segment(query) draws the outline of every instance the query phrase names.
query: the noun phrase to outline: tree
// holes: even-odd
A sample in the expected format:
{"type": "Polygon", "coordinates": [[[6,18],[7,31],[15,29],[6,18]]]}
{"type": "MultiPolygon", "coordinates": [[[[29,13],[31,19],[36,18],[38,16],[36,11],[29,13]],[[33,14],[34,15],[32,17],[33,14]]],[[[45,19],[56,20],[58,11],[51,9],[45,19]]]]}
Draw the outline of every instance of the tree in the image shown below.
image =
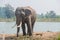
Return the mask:
{"type": "Polygon", "coordinates": [[[44,18],[44,14],[42,12],[40,16],[42,18],[44,18]]]}
{"type": "Polygon", "coordinates": [[[48,11],[45,15],[46,18],[49,18],[49,14],[48,11]]]}
{"type": "Polygon", "coordinates": [[[13,8],[10,4],[6,4],[5,7],[5,14],[7,18],[10,18],[14,16],[14,13],[13,8]]]}
{"type": "Polygon", "coordinates": [[[56,18],[56,13],[53,11],[49,11],[51,12],[47,12],[45,15],[46,18],[56,18]]]}
{"type": "Polygon", "coordinates": [[[49,16],[50,14],[50,18],[55,18],[56,17],[56,13],[54,11],[50,11],[49,16]]]}

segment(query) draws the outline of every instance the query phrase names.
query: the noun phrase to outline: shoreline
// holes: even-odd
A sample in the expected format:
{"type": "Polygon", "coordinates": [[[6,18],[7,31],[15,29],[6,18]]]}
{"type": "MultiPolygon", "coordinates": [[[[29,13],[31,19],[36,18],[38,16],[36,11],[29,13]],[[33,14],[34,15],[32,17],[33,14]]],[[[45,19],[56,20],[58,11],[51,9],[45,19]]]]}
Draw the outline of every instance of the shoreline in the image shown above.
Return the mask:
{"type": "MultiPolygon", "coordinates": [[[[37,39],[41,40],[39,39],[43,40],[47,40],[54,39],[54,40],[58,38],[58,36],[60,33],[60,32],[34,32],[31,38],[32,39],[37,40],[37,39]]],[[[20,35],[19,33],[19,37],[16,37],[16,34],[0,34],[0,40],[4,40],[2,39],[9,40],[17,40],[15,39],[21,40],[19,39],[24,40],[25,39],[26,40],[30,38],[29,36],[22,36],[22,32],[20,35]]]]}
{"type": "MultiPolygon", "coordinates": [[[[44,36],[49,35],[56,35],[60,33],[60,32],[35,32],[34,31],[33,36],[36,35],[46,35],[44,36]]],[[[4,37],[3,36],[7,37],[12,36],[16,36],[16,34],[0,34],[0,38],[4,37]]],[[[19,34],[22,35],[22,33],[19,34]]]]}

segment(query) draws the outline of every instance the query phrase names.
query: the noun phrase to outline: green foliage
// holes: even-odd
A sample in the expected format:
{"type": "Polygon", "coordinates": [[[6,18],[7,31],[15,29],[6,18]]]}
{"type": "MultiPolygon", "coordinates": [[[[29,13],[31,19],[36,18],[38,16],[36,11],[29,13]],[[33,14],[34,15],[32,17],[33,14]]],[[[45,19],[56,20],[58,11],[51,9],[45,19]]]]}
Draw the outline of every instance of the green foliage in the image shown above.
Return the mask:
{"type": "Polygon", "coordinates": [[[44,18],[44,14],[42,12],[40,16],[42,18],[44,18]]]}
{"type": "Polygon", "coordinates": [[[7,4],[5,7],[5,13],[7,17],[8,18],[12,18],[14,15],[13,7],[11,5],[7,4]]]}
{"type": "Polygon", "coordinates": [[[53,11],[50,11],[48,12],[44,15],[42,12],[41,15],[39,15],[37,14],[39,18],[55,18],[59,15],[55,15],[57,14],[53,11]]]}
{"type": "Polygon", "coordinates": [[[41,15],[37,14],[37,21],[44,22],[60,22],[60,15],[56,15],[55,11],[50,11],[48,12],[44,15],[42,12],[41,15]]]}
{"type": "Polygon", "coordinates": [[[45,15],[46,18],[56,18],[56,13],[53,11],[49,11],[51,12],[47,12],[45,15]]]}
{"type": "Polygon", "coordinates": [[[60,40],[60,33],[58,36],[58,40],[60,40]]]}
{"type": "Polygon", "coordinates": [[[0,7],[0,18],[12,18],[14,15],[13,7],[9,4],[6,4],[5,7],[0,7]]]}

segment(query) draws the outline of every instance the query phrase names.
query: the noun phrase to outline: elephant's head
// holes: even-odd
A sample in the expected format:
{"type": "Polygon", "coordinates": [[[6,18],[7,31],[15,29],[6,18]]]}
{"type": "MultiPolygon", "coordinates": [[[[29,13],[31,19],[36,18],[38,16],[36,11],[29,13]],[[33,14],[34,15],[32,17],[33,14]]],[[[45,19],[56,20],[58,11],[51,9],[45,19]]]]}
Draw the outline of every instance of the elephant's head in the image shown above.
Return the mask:
{"type": "Polygon", "coordinates": [[[22,21],[22,17],[24,20],[25,17],[30,15],[31,13],[31,11],[29,9],[21,7],[18,7],[15,12],[16,18],[16,22],[17,26],[23,24],[21,23],[22,21]]]}
{"type": "Polygon", "coordinates": [[[18,7],[15,12],[15,15],[20,16],[25,15],[24,10],[25,9],[21,8],[18,7]]]}
{"type": "Polygon", "coordinates": [[[21,26],[22,24],[22,17],[26,16],[25,15],[24,10],[25,9],[21,8],[18,7],[15,12],[16,18],[16,22],[17,26],[21,26]]]}

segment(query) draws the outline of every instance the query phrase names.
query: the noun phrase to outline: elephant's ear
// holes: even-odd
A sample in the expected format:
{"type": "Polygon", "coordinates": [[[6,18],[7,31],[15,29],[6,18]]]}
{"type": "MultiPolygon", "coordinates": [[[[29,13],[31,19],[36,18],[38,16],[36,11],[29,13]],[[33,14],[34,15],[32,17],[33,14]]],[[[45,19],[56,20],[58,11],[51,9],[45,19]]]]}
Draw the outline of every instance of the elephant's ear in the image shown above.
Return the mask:
{"type": "Polygon", "coordinates": [[[25,15],[29,16],[31,14],[31,10],[27,9],[25,9],[24,13],[25,11],[25,15]]]}

